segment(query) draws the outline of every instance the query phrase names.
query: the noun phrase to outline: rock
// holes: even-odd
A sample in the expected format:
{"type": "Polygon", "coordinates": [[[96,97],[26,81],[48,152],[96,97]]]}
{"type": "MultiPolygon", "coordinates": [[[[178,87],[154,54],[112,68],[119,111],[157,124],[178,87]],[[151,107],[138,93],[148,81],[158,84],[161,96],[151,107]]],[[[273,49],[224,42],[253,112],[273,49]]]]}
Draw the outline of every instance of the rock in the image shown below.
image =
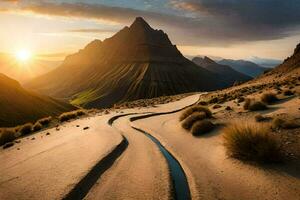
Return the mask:
{"type": "Polygon", "coordinates": [[[47,136],[51,134],[49,133],[48,131],[46,134],[47,136]]]}
{"type": "Polygon", "coordinates": [[[84,127],[83,130],[85,130],[89,129],[89,127],[84,127]]]}

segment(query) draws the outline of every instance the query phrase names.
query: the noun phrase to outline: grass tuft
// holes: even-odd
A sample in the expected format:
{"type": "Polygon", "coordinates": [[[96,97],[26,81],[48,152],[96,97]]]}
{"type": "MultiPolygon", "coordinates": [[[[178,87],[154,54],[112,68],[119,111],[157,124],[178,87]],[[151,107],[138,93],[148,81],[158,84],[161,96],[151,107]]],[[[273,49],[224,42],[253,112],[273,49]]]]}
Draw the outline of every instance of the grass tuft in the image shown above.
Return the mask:
{"type": "Polygon", "coordinates": [[[21,134],[22,135],[26,135],[31,133],[33,128],[31,127],[33,127],[32,123],[26,123],[28,124],[24,124],[24,125],[20,127],[19,131],[21,134]]]}
{"type": "Polygon", "coordinates": [[[282,157],[279,144],[275,137],[269,133],[270,129],[266,126],[256,124],[236,123],[226,127],[223,131],[224,145],[227,151],[228,155],[243,160],[248,160],[262,162],[276,162],[281,161],[282,157]]]}
{"type": "Polygon", "coordinates": [[[35,132],[41,130],[43,127],[41,123],[37,122],[36,122],[33,127],[33,131],[35,132]]]}
{"type": "Polygon", "coordinates": [[[13,141],[16,137],[15,136],[15,131],[10,129],[1,129],[0,132],[0,146],[13,141]]]}
{"type": "Polygon", "coordinates": [[[278,99],[276,95],[272,93],[264,93],[261,97],[261,101],[267,104],[270,104],[275,102],[279,100],[278,99]]]}
{"type": "Polygon", "coordinates": [[[215,125],[210,121],[206,119],[207,120],[204,120],[198,121],[193,124],[191,129],[191,133],[195,136],[203,135],[204,134],[209,132],[214,129],[215,125]]]}
{"type": "Polygon", "coordinates": [[[212,113],[207,107],[196,105],[198,106],[193,106],[186,109],[182,112],[179,118],[180,120],[181,121],[185,119],[193,113],[196,112],[203,112],[205,113],[207,118],[208,118],[212,117],[212,113]]]}
{"type": "Polygon", "coordinates": [[[187,130],[190,130],[193,124],[197,121],[202,120],[206,118],[206,114],[203,112],[195,112],[193,113],[184,120],[183,119],[182,126],[183,128],[187,130]]]}
{"type": "Polygon", "coordinates": [[[244,105],[244,109],[247,110],[253,111],[266,110],[267,108],[266,104],[262,103],[264,102],[252,100],[250,99],[246,99],[244,105]]]}
{"type": "Polygon", "coordinates": [[[48,125],[51,121],[52,119],[52,117],[50,116],[48,117],[46,117],[39,120],[37,122],[44,126],[48,125]]]}

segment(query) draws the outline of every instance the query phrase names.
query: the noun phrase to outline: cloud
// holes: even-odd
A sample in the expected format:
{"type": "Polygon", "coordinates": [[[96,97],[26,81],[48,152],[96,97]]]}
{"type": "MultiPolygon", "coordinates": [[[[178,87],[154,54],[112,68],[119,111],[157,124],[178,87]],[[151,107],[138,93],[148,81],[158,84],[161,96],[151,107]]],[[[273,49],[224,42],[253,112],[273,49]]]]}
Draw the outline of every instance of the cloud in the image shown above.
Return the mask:
{"type": "Polygon", "coordinates": [[[105,29],[89,28],[83,28],[81,29],[73,29],[67,30],[67,32],[71,32],[84,33],[112,33],[117,31],[117,29],[105,29]]]}
{"type": "MultiPolygon", "coordinates": [[[[290,0],[225,0],[169,0],[169,5],[172,12],[164,13],[157,11],[140,10],[136,9],[120,7],[116,7],[99,4],[79,3],[52,3],[48,1],[18,4],[17,12],[29,12],[41,15],[66,17],[71,18],[84,18],[96,20],[103,20],[121,24],[128,24],[137,16],[142,16],[152,24],[158,26],[166,31],[174,41],[180,45],[194,45],[217,46],[223,46],[245,42],[267,40],[281,39],[294,34],[299,34],[300,26],[300,1],[290,0]]],[[[103,30],[97,29],[80,29],[72,31],[79,32],[100,32],[103,30]]]]}

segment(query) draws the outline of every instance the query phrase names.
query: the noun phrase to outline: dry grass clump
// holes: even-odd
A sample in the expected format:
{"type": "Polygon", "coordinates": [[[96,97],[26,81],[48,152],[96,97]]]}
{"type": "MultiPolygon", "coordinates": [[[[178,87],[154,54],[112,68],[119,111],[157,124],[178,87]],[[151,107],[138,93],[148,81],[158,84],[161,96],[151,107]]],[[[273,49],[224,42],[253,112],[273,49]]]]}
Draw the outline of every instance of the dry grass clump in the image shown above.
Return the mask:
{"type": "Polygon", "coordinates": [[[218,104],[216,104],[211,108],[216,109],[223,107],[222,106],[218,104]]]}
{"type": "Polygon", "coordinates": [[[193,106],[186,109],[182,112],[179,118],[180,120],[181,121],[185,119],[193,113],[196,112],[203,112],[205,113],[207,118],[210,118],[212,115],[211,111],[206,107],[197,105],[198,106],[193,106]]]}
{"type": "Polygon", "coordinates": [[[59,121],[62,122],[68,121],[68,120],[76,118],[77,116],[81,116],[87,114],[86,111],[82,110],[78,110],[76,111],[68,112],[64,113],[59,116],[59,121]]]}
{"type": "Polygon", "coordinates": [[[182,126],[183,128],[187,130],[190,130],[193,124],[197,121],[205,119],[207,117],[205,113],[203,112],[195,112],[193,113],[184,120],[183,119],[182,126]]]}
{"type": "Polygon", "coordinates": [[[202,135],[209,132],[214,129],[215,126],[211,121],[207,120],[199,120],[201,121],[197,121],[192,125],[191,132],[194,136],[197,136],[202,135]]]}
{"type": "Polygon", "coordinates": [[[269,117],[267,117],[260,114],[259,114],[255,116],[255,121],[258,122],[268,121],[273,118],[269,117]]]}
{"type": "Polygon", "coordinates": [[[44,126],[48,125],[51,121],[52,119],[52,117],[50,116],[48,117],[46,117],[39,120],[37,122],[44,126]]]}
{"type": "Polygon", "coordinates": [[[31,133],[33,128],[33,124],[31,123],[26,123],[28,124],[24,124],[24,125],[20,127],[19,131],[21,134],[22,135],[26,135],[31,133]]]}
{"type": "Polygon", "coordinates": [[[300,123],[295,120],[291,119],[284,119],[280,118],[276,117],[278,118],[274,118],[272,122],[272,128],[275,129],[293,129],[298,128],[300,127],[300,123]]]}
{"type": "Polygon", "coordinates": [[[283,94],[286,96],[290,96],[294,95],[294,92],[290,90],[284,90],[283,94]]]}
{"type": "Polygon", "coordinates": [[[269,133],[270,128],[256,124],[234,123],[224,129],[223,134],[224,141],[224,145],[227,151],[227,154],[233,157],[238,159],[255,161],[262,162],[275,162],[280,161],[282,157],[280,147],[278,142],[274,136],[269,133]]]}
{"type": "Polygon", "coordinates": [[[275,102],[279,100],[278,99],[276,95],[272,93],[264,93],[261,97],[261,101],[267,104],[270,104],[275,102]]]}
{"type": "Polygon", "coordinates": [[[41,123],[40,122],[36,122],[33,126],[32,130],[35,132],[41,130],[43,127],[41,123]]]}
{"type": "Polygon", "coordinates": [[[256,101],[251,99],[246,99],[244,105],[244,109],[247,110],[253,111],[266,110],[267,108],[266,104],[264,104],[264,103],[260,101],[256,101]]]}
{"type": "Polygon", "coordinates": [[[240,103],[245,101],[245,98],[243,97],[238,97],[237,99],[237,103],[240,103]]]}
{"type": "Polygon", "coordinates": [[[0,132],[0,146],[1,146],[7,143],[11,142],[16,138],[15,135],[15,131],[14,131],[10,129],[1,129],[0,132]]]}

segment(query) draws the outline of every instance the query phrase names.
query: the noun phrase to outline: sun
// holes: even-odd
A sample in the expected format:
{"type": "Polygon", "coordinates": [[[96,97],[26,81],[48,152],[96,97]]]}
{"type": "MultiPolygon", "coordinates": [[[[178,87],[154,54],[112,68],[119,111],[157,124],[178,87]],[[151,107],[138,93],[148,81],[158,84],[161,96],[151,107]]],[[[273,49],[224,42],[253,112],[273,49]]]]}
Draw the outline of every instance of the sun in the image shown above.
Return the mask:
{"type": "Polygon", "coordinates": [[[31,52],[29,50],[25,49],[23,49],[19,50],[16,54],[16,57],[18,61],[25,62],[29,60],[32,56],[31,52]]]}

